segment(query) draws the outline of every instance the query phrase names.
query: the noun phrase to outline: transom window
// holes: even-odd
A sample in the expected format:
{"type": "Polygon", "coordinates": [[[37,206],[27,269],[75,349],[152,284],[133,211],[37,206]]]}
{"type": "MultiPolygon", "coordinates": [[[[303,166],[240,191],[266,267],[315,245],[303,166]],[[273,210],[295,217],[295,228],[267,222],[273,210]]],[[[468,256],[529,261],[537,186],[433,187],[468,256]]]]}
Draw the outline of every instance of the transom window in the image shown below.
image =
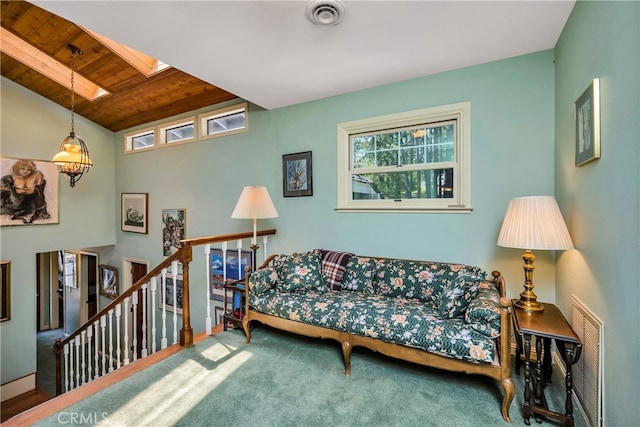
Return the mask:
{"type": "Polygon", "coordinates": [[[469,103],[457,104],[338,124],[338,210],[381,210],[408,211],[424,210],[435,211],[470,211],[469,186],[469,103]]]}
{"type": "Polygon", "coordinates": [[[199,115],[200,130],[200,138],[203,139],[232,134],[246,131],[248,126],[247,119],[247,104],[244,103],[236,105],[199,115]]]}
{"type": "Polygon", "coordinates": [[[195,121],[193,117],[170,123],[169,123],[159,128],[160,138],[160,144],[161,146],[170,144],[190,142],[195,141],[195,133],[194,129],[195,125],[195,121]]]}
{"type": "Polygon", "coordinates": [[[129,153],[154,149],[156,145],[155,132],[155,128],[150,128],[131,133],[125,135],[125,153],[129,153]]]}

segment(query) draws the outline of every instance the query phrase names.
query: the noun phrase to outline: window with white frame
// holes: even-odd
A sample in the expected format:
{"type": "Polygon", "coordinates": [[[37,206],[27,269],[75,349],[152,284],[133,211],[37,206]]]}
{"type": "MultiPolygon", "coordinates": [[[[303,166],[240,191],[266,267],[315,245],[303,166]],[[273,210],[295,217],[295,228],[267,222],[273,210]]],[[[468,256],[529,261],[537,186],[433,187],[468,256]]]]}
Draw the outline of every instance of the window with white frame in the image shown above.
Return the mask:
{"type": "Polygon", "coordinates": [[[247,103],[243,103],[201,114],[198,117],[200,128],[200,139],[212,138],[214,137],[233,134],[247,131],[248,127],[247,114],[247,103]]]}
{"type": "Polygon", "coordinates": [[[341,123],[337,127],[338,190],[337,211],[401,211],[470,212],[470,102],[461,103],[341,123]]]}
{"type": "Polygon", "coordinates": [[[157,128],[160,137],[159,146],[162,147],[175,144],[191,142],[195,141],[195,117],[190,117],[163,124],[157,128]]]}
{"type": "Polygon", "coordinates": [[[139,130],[125,135],[124,140],[125,148],[124,146],[125,153],[129,154],[130,153],[148,150],[155,148],[156,144],[155,128],[146,128],[148,129],[139,130]]]}

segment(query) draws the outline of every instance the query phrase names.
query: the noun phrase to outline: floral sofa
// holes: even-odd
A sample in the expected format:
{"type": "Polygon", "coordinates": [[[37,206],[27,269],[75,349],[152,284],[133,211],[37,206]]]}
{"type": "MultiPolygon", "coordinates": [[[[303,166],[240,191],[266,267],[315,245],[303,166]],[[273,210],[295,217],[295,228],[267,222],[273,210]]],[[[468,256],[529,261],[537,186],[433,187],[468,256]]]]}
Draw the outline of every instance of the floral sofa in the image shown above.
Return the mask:
{"type": "Polygon", "coordinates": [[[258,269],[246,277],[247,296],[243,326],[248,342],[251,338],[250,322],[257,321],[275,328],[311,337],[335,339],[342,347],[346,375],[350,374],[351,349],[360,345],[389,356],[440,369],[488,376],[501,382],[503,388],[502,417],[509,422],[509,408],[515,392],[510,372],[510,300],[506,298],[504,281],[498,272],[493,272],[491,280],[485,280],[486,274],[480,268],[459,264],[358,256],[348,253],[318,249],[300,254],[270,256],[258,269]]]}

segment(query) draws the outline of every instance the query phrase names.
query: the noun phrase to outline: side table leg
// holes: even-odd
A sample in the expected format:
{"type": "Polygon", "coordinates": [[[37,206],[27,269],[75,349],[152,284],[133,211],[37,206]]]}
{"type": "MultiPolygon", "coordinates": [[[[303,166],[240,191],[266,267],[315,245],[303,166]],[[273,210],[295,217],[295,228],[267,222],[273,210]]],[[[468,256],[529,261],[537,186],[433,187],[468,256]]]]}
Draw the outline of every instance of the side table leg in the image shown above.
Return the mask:
{"type": "Polygon", "coordinates": [[[523,334],[524,354],[524,371],[525,377],[524,394],[523,415],[525,425],[530,425],[530,417],[532,412],[531,395],[531,365],[530,361],[531,343],[531,334],[523,334]]]}
{"type": "Polygon", "coordinates": [[[555,341],[563,357],[566,368],[565,385],[566,391],[565,414],[565,426],[570,427],[574,427],[574,419],[572,415],[573,407],[571,396],[572,388],[572,365],[576,363],[579,360],[582,346],[579,344],[567,343],[557,340],[555,341]]]}
{"type": "MultiPolygon", "coordinates": [[[[534,372],[534,405],[537,407],[546,407],[546,402],[544,396],[542,368],[542,347],[543,338],[540,337],[536,337],[536,362],[534,372]]],[[[543,418],[538,414],[535,415],[536,422],[541,423],[543,418]]]]}
{"type": "Polygon", "coordinates": [[[551,338],[544,338],[544,346],[543,369],[543,375],[544,381],[543,386],[546,387],[551,381],[553,369],[552,365],[551,348],[551,338]]]}
{"type": "Polygon", "coordinates": [[[516,334],[516,343],[515,364],[515,372],[518,376],[520,373],[520,368],[522,364],[522,356],[523,352],[522,337],[518,334],[516,334]]]}

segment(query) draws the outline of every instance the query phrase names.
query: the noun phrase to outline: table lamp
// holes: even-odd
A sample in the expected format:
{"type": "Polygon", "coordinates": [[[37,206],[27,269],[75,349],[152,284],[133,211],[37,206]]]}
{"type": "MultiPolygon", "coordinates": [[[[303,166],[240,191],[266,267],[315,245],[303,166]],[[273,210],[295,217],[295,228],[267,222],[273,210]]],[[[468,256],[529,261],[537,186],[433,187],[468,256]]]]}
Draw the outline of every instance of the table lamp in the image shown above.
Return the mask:
{"type": "Polygon", "coordinates": [[[257,247],[257,219],[270,218],[278,217],[278,214],[273,204],[266,187],[262,186],[245,186],[231,215],[231,218],[242,219],[253,219],[253,234],[251,247],[254,251],[257,247]]]}
{"type": "Polygon", "coordinates": [[[514,303],[515,307],[531,313],[544,311],[544,306],[537,301],[537,297],[533,291],[534,286],[532,281],[535,257],[531,250],[566,250],[574,247],[561,213],[554,197],[550,196],[517,197],[510,201],[502,224],[497,243],[500,247],[518,248],[526,250],[523,256],[525,277],[524,290],[520,295],[520,299],[514,303]]]}

